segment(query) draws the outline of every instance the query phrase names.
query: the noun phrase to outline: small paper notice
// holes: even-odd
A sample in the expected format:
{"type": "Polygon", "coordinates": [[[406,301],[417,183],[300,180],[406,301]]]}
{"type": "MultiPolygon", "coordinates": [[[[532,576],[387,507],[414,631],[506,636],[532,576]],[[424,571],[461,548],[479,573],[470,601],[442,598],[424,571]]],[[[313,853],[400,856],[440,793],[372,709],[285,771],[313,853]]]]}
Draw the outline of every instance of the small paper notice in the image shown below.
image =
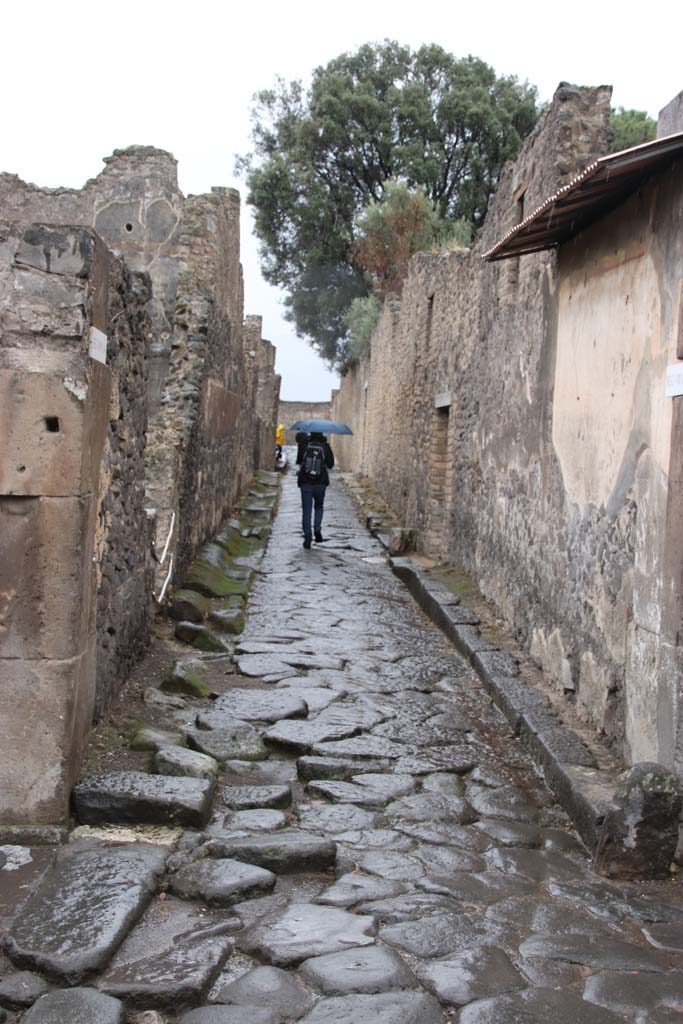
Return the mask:
{"type": "Polygon", "coordinates": [[[107,335],[97,328],[91,325],[89,339],[89,355],[94,359],[106,365],[107,347],[107,335]]]}

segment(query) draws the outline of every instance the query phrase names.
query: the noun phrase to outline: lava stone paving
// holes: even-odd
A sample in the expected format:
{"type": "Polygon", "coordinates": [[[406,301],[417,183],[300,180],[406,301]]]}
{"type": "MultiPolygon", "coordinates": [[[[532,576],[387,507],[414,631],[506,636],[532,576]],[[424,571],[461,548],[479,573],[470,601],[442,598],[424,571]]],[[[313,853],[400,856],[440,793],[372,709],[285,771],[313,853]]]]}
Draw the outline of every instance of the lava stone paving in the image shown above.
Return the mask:
{"type": "Polygon", "coordinates": [[[13,908],[3,904],[4,950],[0,965],[0,1020],[85,1024],[288,1024],[549,1024],[662,1024],[683,1019],[683,909],[677,883],[643,886],[607,882],[592,872],[588,856],[473,671],[418,609],[360,523],[338,475],[328,491],[322,543],[302,549],[300,496],[292,472],[285,479],[266,555],[256,562],[243,635],[225,640],[226,651],[192,655],[192,670],[204,683],[166,704],[162,731],[144,733],[151,773],[113,773],[84,780],[76,790],[74,806],[84,825],[48,860],[20,847],[2,847],[1,882],[9,869],[23,872],[13,908]]]}

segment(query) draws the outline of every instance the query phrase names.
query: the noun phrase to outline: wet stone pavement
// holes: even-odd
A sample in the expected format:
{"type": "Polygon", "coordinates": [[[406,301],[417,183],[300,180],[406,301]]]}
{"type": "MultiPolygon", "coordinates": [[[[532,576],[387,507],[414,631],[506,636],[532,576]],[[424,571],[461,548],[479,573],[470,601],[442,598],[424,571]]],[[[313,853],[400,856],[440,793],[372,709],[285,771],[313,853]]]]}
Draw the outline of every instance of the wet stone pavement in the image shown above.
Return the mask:
{"type": "Polygon", "coordinates": [[[670,1024],[683,1021],[683,911],[660,894],[603,881],[592,873],[584,849],[468,665],[421,613],[388,566],[378,544],[365,533],[337,476],[328,494],[323,543],[303,551],[298,490],[293,473],[285,475],[277,519],[250,598],[246,628],[229,659],[205,655],[207,675],[225,673],[220,695],[211,700],[168,700],[172,732],[156,738],[156,775],[101,776],[78,787],[76,805],[83,828],[55,855],[44,851],[16,866],[17,909],[0,905],[6,932],[0,1004],[25,1024],[160,1024],[284,1024],[291,1021],[313,1024],[555,1024],[670,1024]]]}

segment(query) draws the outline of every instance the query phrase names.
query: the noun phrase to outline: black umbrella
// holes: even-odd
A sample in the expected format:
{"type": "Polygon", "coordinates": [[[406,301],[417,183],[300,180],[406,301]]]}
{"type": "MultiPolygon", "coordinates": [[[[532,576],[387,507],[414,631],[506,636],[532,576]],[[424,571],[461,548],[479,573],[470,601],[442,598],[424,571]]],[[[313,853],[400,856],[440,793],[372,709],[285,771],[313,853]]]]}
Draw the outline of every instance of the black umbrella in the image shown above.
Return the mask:
{"type": "Polygon", "coordinates": [[[303,419],[298,421],[292,425],[291,430],[298,430],[310,433],[353,435],[352,431],[346,424],[333,421],[322,418],[317,419],[303,419]]]}

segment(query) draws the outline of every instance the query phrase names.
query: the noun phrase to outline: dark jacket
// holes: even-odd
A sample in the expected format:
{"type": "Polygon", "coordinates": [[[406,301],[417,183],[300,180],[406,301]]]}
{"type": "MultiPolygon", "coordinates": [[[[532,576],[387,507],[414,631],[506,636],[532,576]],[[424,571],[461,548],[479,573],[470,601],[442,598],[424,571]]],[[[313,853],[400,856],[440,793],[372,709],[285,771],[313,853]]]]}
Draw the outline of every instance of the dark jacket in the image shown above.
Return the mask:
{"type": "Polygon", "coordinates": [[[328,469],[334,468],[334,456],[330,446],[323,436],[312,435],[304,447],[302,454],[302,463],[307,448],[309,444],[317,445],[323,448],[324,460],[325,464],[322,476],[319,480],[311,480],[307,479],[303,472],[303,467],[299,470],[298,479],[298,485],[300,488],[302,484],[315,483],[324,486],[329,486],[329,476],[328,469]]]}
{"type": "Polygon", "coordinates": [[[309,435],[307,432],[299,431],[295,436],[295,440],[297,444],[297,451],[296,464],[301,465],[303,458],[303,454],[308,443],[309,435]]]}

